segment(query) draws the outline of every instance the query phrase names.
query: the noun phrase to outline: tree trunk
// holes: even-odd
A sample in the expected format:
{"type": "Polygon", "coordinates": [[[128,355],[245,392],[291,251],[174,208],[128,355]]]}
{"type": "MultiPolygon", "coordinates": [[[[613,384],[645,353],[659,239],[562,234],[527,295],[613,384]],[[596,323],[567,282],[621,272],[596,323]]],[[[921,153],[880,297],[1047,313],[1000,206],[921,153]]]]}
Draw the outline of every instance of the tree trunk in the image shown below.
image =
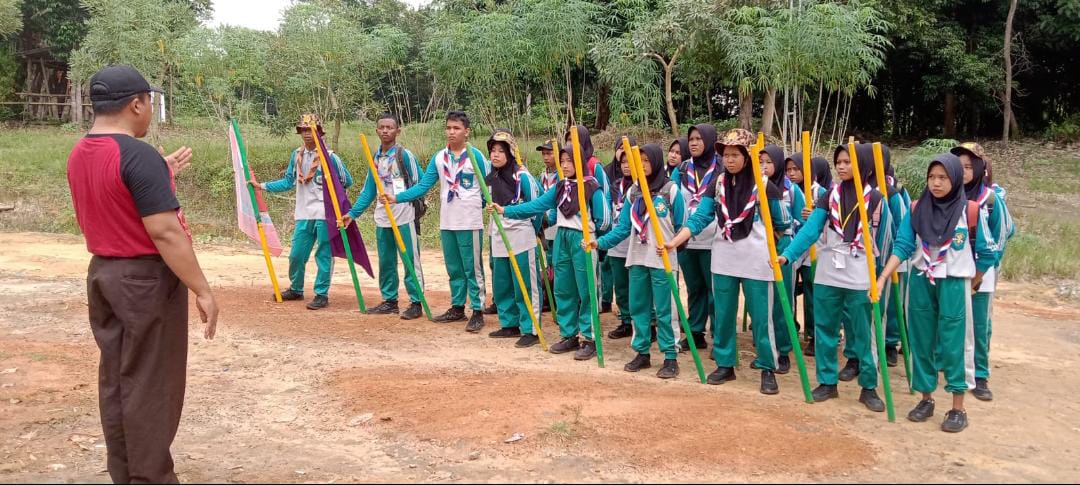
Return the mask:
{"type": "Polygon", "coordinates": [[[739,89],[739,127],[746,130],[752,130],[753,91],[749,89],[745,91],[739,89]]]}
{"type": "Polygon", "coordinates": [[[339,137],[341,129],[341,113],[339,113],[339,106],[336,97],[332,88],[328,88],[329,98],[331,105],[332,112],[334,113],[334,129],[332,139],[332,149],[336,151],[338,147],[339,137]]]}
{"type": "Polygon", "coordinates": [[[775,115],[776,89],[777,88],[771,87],[767,89],[765,96],[762,122],[760,131],[764,133],[766,137],[772,136],[772,126],[774,122],[775,115]]]}
{"type": "Polygon", "coordinates": [[[956,134],[955,118],[956,116],[956,103],[955,94],[950,90],[945,93],[944,107],[943,132],[944,136],[948,138],[955,138],[956,134]]]}
{"type": "Polygon", "coordinates": [[[1013,31],[1013,23],[1018,4],[1018,0],[1011,0],[1005,27],[1004,49],[1005,77],[1004,106],[1002,141],[1007,144],[1009,140],[1011,124],[1013,116],[1011,104],[1012,90],[1012,81],[1013,69],[1011,52],[1013,31]]]}
{"type": "Polygon", "coordinates": [[[705,96],[708,118],[711,123],[714,118],[713,109],[711,101],[711,89],[706,88],[705,96]]]}
{"type": "Polygon", "coordinates": [[[674,63],[675,62],[663,63],[665,77],[664,77],[667,112],[673,135],[677,137],[679,133],[679,129],[677,119],[677,115],[673,104],[672,87],[672,78],[674,63]]]}
{"type": "Polygon", "coordinates": [[[597,114],[594,128],[599,131],[603,131],[607,128],[610,121],[610,88],[606,83],[600,82],[597,89],[597,114]]]}

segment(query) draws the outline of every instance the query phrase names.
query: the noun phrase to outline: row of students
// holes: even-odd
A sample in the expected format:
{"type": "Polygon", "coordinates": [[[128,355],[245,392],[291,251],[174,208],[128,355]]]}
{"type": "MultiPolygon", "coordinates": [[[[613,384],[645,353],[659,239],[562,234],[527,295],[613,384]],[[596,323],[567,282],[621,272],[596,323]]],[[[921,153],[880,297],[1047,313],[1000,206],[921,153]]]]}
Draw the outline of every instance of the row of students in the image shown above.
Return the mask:
{"type": "MultiPolygon", "coordinates": [[[[884,408],[876,394],[878,351],[870,326],[869,280],[857,211],[859,203],[867,206],[883,293],[889,276],[911,258],[915,272],[905,277],[904,303],[908,311],[916,388],[927,397],[908,417],[925,420],[932,412],[937,368],[945,370],[950,393],[973,388],[976,397],[990,400],[988,355],[992,293],[1005,242],[1014,230],[1000,188],[990,182],[989,162],[978,144],[966,144],[935,158],[928,171],[929,187],[918,212],[894,179],[886,150],[887,202],[878,192],[870,144],[856,145],[865,192],[856,196],[848,147],[834,149],[833,164],[840,181],[833,185],[827,160],[813,158],[811,174],[802,174],[799,153],[787,156],[774,144],[761,149],[762,183],[771,211],[786,282],[798,273],[802,281],[808,350],[817,356],[815,401],[838,397],[838,382],[859,377],[861,402],[876,412],[884,408]],[[942,308],[934,299],[959,297],[948,278],[965,279],[978,291],[973,299],[959,298],[942,308]],[[973,206],[964,220],[945,223],[941,207],[973,206]],[[813,208],[805,207],[800,185],[806,175],[813,178],[813,208]],[[839,371],[836,356],[843,327],[847,365],[839,371]],[[805,254],[816,243],[819,262],[814,271],[805,254]],[[970,321],[972,348],[956,345],[965,334],[970,321]]],[[[440,231],[452,292],[452,307],[435,321],[462,321],[467,299],[474,309],[465,330],[477,333],[483,326],[484,277],[481,250],[483,238],[492,237],[492,267],[500,327],[491,337],[518,337],[519,348],[537,344],[533,317],[521,301],[523,292],[541,302],[536,237],[540,231],[551,244],[549,262],[555,273],[556,320],[562,339],[550,349],[556,353],[573,351],[579,361],[595,356],[587,280],[578,276],[587,256],[596,260],[598,251],[584,251],[577,183],[585,186],[595,249],[606,251],[621,325],[611,334],[630,334],[637,357],[624,367],[630,372],[650,367],[649,350],[654,332],[666,360],[658,375],[667,378],[676,376],[679,328],[672,311],[673,300],[644,207],[620,144],[607,172],[594,156],[587,130],[578,126],[586,176],[576,175],[571,147],[537,146],[546,164],[539,181],[518,164],[515,139],[507,130],[497,130],[487,145],[490,160],[477,150],[472,153],[484,173],[476,175],[466,152],[470,121],[461,111],[447,115],[447,147],[433,156],[422,176],[416,156],[395,142],[399,127],[391,116],[380,117],[377,128],[381,144],[375,156],[386,196],[376,201],[371,173],[345,224],[372,206],[391,205],[420,278],[405,280],[412,304],[401,318],[417,318],[423,279],[417,249],[418,209],[413,203],[438,182],[442,206],[440,231]],[[485,177],[494,200],[488,210],[502,214],[511,245],[509,254],[493,228],[484,234],[478,175],[485,177]],[[521,289],[510,269],[509,258],[516,257],[526,283],[521,289]],[[612,214],[619,222],[609,233],[612,214]],[[566,178],[558,180],[557,162],[566,178]],[[629,299],[630,292],[649,297],[629,299]]],[[[746,299],[757,357],[751,366],[761,370],[761,392],[778,393],[774,372],[787,372],[792,346],[777,298],[794,299],[794,294],[776,295],[757,203],[760,196],[750,165],[751,133],[733,129],[718,140],[715,128],[708,124],[690,127],[686,139],[673,142],[666,153],[657,145],[642,146],[644,168],[671,257],[677,261],[688,291],[691,338],[705,350],[707,323],[712,320],[713,359],[718,367],[707,380],[714,385],[735,379],[735,320],[740,286],[746,299]]],[[[320,197],[321,176],[308,126],[298,126],[306,145],[294,152],[284,179],[261,185],[280,192],[297,186],[297,221],[291,265],[302,267],[308,239],[318,240],[321,214],[307,213],[320,197]]],[[[396,253],[388,219],[375,211],[383,301],[373,312],[397,313],[396,253]]],[[[967,425],[960,395],[943,427],[954,432],[967,425]]],[[[289,300],[302,295],[304,277],[293,268],[289,300]]],[[[318,279],[315,292],[325,300],[329,274],[318,279]]],[[[882,300],[892,327],[896,310],[885,293],[882,300]]],[[[347,185],[352,182],[339,158],[330,155],[347,185]]],[[[888,339],[886,351],[895,361],[895,341],[888,339]]]]}

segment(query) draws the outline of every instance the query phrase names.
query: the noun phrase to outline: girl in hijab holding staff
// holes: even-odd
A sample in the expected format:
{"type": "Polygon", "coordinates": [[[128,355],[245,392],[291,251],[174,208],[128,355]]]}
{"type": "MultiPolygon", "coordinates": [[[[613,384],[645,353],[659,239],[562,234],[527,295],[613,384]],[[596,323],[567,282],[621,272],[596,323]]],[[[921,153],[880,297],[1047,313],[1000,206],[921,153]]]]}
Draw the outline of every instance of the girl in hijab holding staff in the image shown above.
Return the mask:
{"type": "MultiPolygon", "coordinates": [[[[594,247],[609,248],[628,240],[627,266],[629,270],[631,288],[635,296],[631,303],[631,309],[634,331],[632,346],[638,355],[623,368],[628,372],[637,372],[651,367],[651,322],[655,312],[658,345],[666,358],[656,377],[669,380],[679,374],[676,343],[679,333],[675,302],[668,280],[663,259],[657,252],[658,247],[641,188],[634,184],[627,193],[626,201],[617,226],[609,233],[591,242],[594,247]]],[[[648,144],[641,148],[643,171],[646,177],[660,227],[665,239],[672,238],[686,220],[685,204],[677,187],[669,181],[665,167],[665,158],[662,148],[655,144],[648,144]]],[[[677,254],[670,251],[669,256],[676,260],[677,254]]],[[[629,163],[623,162],[628,172],[629,163]]]]}
{"type": "MultiPolygon", "coordinates": [[[[615,339],[620,339],[632,336],[634,331],[631,320],[631,308],[629,290],[629,273],[626,265],[629,241],[625,240],[609,248],[605,248],[607,252],[603,264],[607,266],[605,275],[609,275],[616,305],[618,309],[618,317],[620,324],[617,328],[608,333],[608,338],[615,339]]],[[[612,220],[619,221],[626,201],[627,194],[634,182],[623,152],[622,137],[617,137],[613,161],[607,168],[608,176],[611,186],[612,220]]],[[[636,140],[631,135],[629,138],[631,145],[636,145],[636,140]]]]}
{"type": "MultiPolygon", "coordinates": [[[[666,162],[666,168],[669,179],[675,170],[686,160],[690,158],[691,151],[689,147],[688,137],[680,137],[669,145],[666,162]]],[[[713,131],[715,139],[715,127],[713,131]]]]}
{"type": "Polygon", "coordinates": [[[985,273],[996,265],[998,255],[990,245],[989,228],[975,201],[968,201],[963,185],[963,167],[959,158],[950,152],[935,156],[927,171],[927,186],[919,200],[914,203],[910,215],[902,221],[892,254],[879,279],[877,291],[881,294],[889,282],[888,278],[900,265],[901,261],[911,259],[912,266],[909,275],[908,304],[909,340],[913,362],[912,388],[922,394],[922,399],[908,415],[909,421],[922,422],[933,416],[935,408],[933,393],[938,385],[938,368],[944,372],[947,392],[952,394],[952,409],[947,412],[941,427],[945,432],[960,432],[968,426],[963,395],[975,386],[975,359],[972,305],[972,292],[979,289],[985,273]]]}
{"type": "Polygon", "coordinates": [[[705,196],[686,224],[666,245],[667,251],[673,251],[715,223],[717,228],[712,244],[711,265],[714,304],[713,357],[718,367],[708,378],[708,384],[719,385],[736,379],[734,368],[737,356],[736,325],[740,285],[743,289],[752,324],[752,331],[757,357],[754,363],[761,371],[761,393],[770,395],[780,393],[774,372],[778,365],[775,336],[772,330],[772,306],[775,278],[770,260],[765,226],[758,207],[759,199],[765,197],[769,205],[774,231],[783,232],[791,225],[791,217],[782,203],[780,189],[763,179],[766,194],[759,194],[755,177],[764,177],[752,169],[749,149],[754,137],[748,130],[735,129],[727,132],[714,146],[722,154],[724,170],[717,178],[715,185],[716,198],[705,196]]]}
{"type": "MultiPolygon", "coordinates": [[[[692,334],[686,338],[693,338],[697,349],[704,350],[708,347],[705,335],[708,322],[713,311],[712,291],[711,252],[716,233],[716,222],[712,221],[699,235],[692,238],[679,251],[679,263],[688,292],[688,319],[692,334]]],[[[679,188],[690,213],[695,212],[705,199],[715,197],[716,180],[724,170],[716,150],[717,132],[712,124],[699,124],[688,129],[686,158],[673,173],[671,179],[679,188]]],[[[679,343],[683,350],[689,350],[689,344],[685,339],[679,343]]]]}
{"type": "MultiPolygon", "coordinates": [[[[811,174],[804,174],[802,170],[802,152],[796,152],[787,158],[787,174],[792,183],[801,187],[804,186],[804,177],[811,176],[811,200],[816,201],[825,195],[832,187],[832,172],[826,159],[822,157],[811,157],[811,174]]],[[[803,297],[803,312],[804,334],[806,338],[806,345],[804,355],[815,356],[815,328],[813,294],[814,277],[811,262],[808,255],[804,255],[792,264],[796,268],[796,272],[803,297]]],[[[806,205],[802,210],[801,217],[804,222],[808,220],[814,207],[806,205]]],[[[802,228],[796,228],[796,236],[802,228]]]]}
{"type": "Polygon", "coordinates": [[[860,202],[866,206],[871,235],[879,246],[884,232],[880,228],[891,223],[881,194],[865,183],[872,174],[873,155],[866,156],[857,146],[859,168],[864,190],[862,196],[858,195],[850,157],[846,147],[838,146],[834,151],[834,164],[841,182],[832,187],[819,198],[805,223],[790,245],[778,258],[781,264],[799,260],[816,241],[818,261],[813,290],[815,317],[815,363],[818,386],[813,392],[814,402],[821,402],[838,397],[838,368],[837,355],[842,321],[845,325],[846,346],[855,356],[852,361],[860,364],[859,383],[862,389],[859,399],[870,411],[883,412],[887,408],[876,392],[878,382],[876,361],[874,357],[871,315],[872,307],[868,292],[871,288],[867,258],[879,253],[877,246],[868,250],[864,247],[859,207],[860,202]]]}
{"type": "MultiPolygon", "coordinates": [[[[762,170],[771,183],[782,191],[782,202],[785,208],[792,217],[792,225],[785,230],[775,232],[777,253],[781,254],[791,242],[793,236],[803,222],[802,212],[805,205],[805,198],[800,187],[792,183],[786,176],[786,164],[783,148],[770,143],[764,147],[759,154],[762,170]]],[[[781,300],[775,299],[773,311],[773,330],[776,336],[779,355],[777,373],[786,375],[790,370],[790,353],[793,349],[793,343],[787,329],[785,317],[781,300]]],[[[788,304],[794,305],[794,266],[789,263],[780,266],[786,285],[788,304]]]]}

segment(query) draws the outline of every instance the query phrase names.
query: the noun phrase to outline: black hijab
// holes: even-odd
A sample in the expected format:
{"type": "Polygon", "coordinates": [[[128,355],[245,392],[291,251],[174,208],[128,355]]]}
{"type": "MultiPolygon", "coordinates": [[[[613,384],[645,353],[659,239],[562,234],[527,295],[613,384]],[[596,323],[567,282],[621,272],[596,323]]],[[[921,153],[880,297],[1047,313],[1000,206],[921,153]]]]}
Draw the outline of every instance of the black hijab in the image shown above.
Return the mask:
{"type": "Polygon", "coordinates": [[[782,190],[785,186],[784,182],[786,177],[785,171],[786,159],[782,148],[774,144],[767,144],[761,151],[769,155],[774,167],[774,171],[773,175],[769,177],[769,181],[778,188],[782,190]]]}
{"type": "Polygon", "coordinates": [[[965,184],[965,189],[967,200],[977,201],[982,192],[984,187],[987,170],[987,164],[984,159],[969,153],[972,161],[973,178],[970,183],[965,184]]]}
{"type": "Polygon", "coordinates": [[[668,175],[670,177],[674,170],[680,166],[682,162],[690,158],[689,144],[687,137],[681,137],[669,144],[669,152],[672,145],[673,146],[678,145],[680,152],[680,163],[673,166],[667,165],[665,157],[665,164],[668,175]]]}
{"type": "MultiPolygon", "coordinates": [[[[622,171],[619,155],[623,149],[622,138],[620,135],[615,142],[615,153],[611,162],[605,169],[611,187],[613,203],[621,203],[623,200],[614,200],[618,197],[625,197],[625,190],[632,186],[633,182],[632,176],[625,176],[622,171]]],[[[626,135],[631,146],[637,145],[636,139],[631,135],[626,135]]]]}
{"type": "MultiPolygon", "coordinates": [[[[857,213],[858,205],[862,199],[861,194],[857,194],[855,181],[853,179],[848,181],[841,181],[837,188],[840,192],[840,221],[842,225],[843,241],[850,243],[861,237],[859,224],[861,219],[857,213]]],[[[871,145],[864,143],[856,145],[856,156],[864,190],[873,174],[874,164],[871,145]]],[[[868,215],[876,209],[881,200],[881,194],[873,189],[870,193],[870,202],[867,208],[868,215]]],[[[831,189],[817,200],[816,207],[824,207],[828,211],[830,206],[831,189]]],[[[834,151],[833,162],[835,166],[840,152],[847,152],[847,145],[839,145],[834,151]]]]}
{"type": "MultiPolygon", "coordinates": [[[[832,187],[832,173],[828,161],[823,157],[812,157],[811,160],[812,181],[817,183],[822,188],[827,191],[832,187]]],[[[804,174],[805,177],[810,175],[804,174]]]]}
{"type": "MultiPolygon", "coordinates": [[[[573,129],[577,129],[583,164],[586,163],[594,156],[594,148],[588,128],[584,125],[576,125],[573,129]]],[[[568,132],[565,137],[565,143],[571,143],[571,134],[568,132]]],[[[572,150],[570,155],[573,155],[572,150]]]]}
{"type": "MultiPolygon", "coordinates": [[[[736,145],[744,157],[745,162],[743,168],[737,173],[728,172],[725,166],[723,181],[726,198],[726,206],[733,219],[737,218],[751,197],[756,187],[752,162],[747,146],[743,144],[736,145]]],[[[746,238],[752,231],[755,211],[758,210],[756,204],[745,219],[732,227],[731,240],[736,241],[746,238]]],[[[769,199],[780,199],[783,193],[770,182],[766,182],[766,194],[769,199]]],[[[718,221],[722,223],[726,222],[720,208],[720,201],[717,200],[716,212],[718,221]]],[[[717,142],[714,148],[716,152],[722,153],[723,143],[717,142]]],[[[750,142],[752,135],[747,134],[746,144],[750,142]]],[[[719,177],[716,184],[720,183],[719,177]]],[[[719,185],[716,191],[719,192],[719,185]]]]}
{"type": "Polygon", "coordinates": [[[688,140],[690,133],[697,130],[702,139],[704,146],[704,150],[701,156],[695,157],[690,153],[688,141],[687,142],[686,151],[683,156],[684,160],[692,158],[694,167],[698,170],[699,177],[703,175],[710,167],[717,153],[716,146],[716,142],[718,138],[718,134],[714,125],[705,123],[692,126],[688,131],[686,139],[688,140]]]}
{"type": "MultiPolygon", "coordinates": [[[[485,181],[489,187],[491,193],[492,201],[500,206],[504,206],[516,203],[520,184],[517,174],[519,168],[515,157],[515,153],[509,141],[495,139],[495,133],[487,143],[489,154],[495,144],[501,144],[507,155],[507,162],[499,169],[492,164],[492,171],[485,177],[485,181]]],[[[504,130],[498,129],[496,133],[504,130]]]]}
{"type": "MultiPolygon", "coordinates": [[[[575,177],[565,177],[557,186],[557,204],[559,209],[567,218],[571,218],[579,214],[580,210],[579,198],[576,191],[578,179],[582,179],[581,174],[575,174],[575,177]]],[[[590,176],[583,177],[587,204],[591,200],[593,195],[599,186],[594,177],[590,176]]],[[[561,163],[561,153],[567,153],[573,156],[573,145],[569,143],[564,146],[560,152],[560,163],[561,163]]],[[[584,220],[582,224],[588,224],[584,220]]],[[[582,170],[587,170],[584,166],[582,170]]]]}
{"type": "Polygon", "coordinates": [[[945,196],[941,198],[934,197],[927,187],[911,212],[911,225],[920,238],[925,242],[936,248],[941,247],[952,239],[961,217],[965,216],[968,199],[963,188],[963,166],[958,157],[950,153],[943,153],[934,157],[927,169],[927,175],[935,163],[943,166],[952,184],[952,190],[945,196]]]}
{"type": "Polygon", "coordinates": [[[646,157],[651,167],[651,174],[647,176],[647,180],[650,192],[654,196],[659,194],[660,191],[669,180],[667,172],[664,168],[666,164],[666,158],[661,146],[656,144],[647,144],[640,148],[644,164],[646,157]]]}

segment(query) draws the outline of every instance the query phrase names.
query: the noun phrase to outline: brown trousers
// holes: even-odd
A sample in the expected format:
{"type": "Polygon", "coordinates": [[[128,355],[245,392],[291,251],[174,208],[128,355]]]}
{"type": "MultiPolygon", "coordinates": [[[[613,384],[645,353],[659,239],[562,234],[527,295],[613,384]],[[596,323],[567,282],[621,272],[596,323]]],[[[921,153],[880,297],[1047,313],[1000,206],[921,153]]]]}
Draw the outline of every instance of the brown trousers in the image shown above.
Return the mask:
{"type": "Polygon", "coordinates": [[[109,258],[93,256],[88,270],[87,289],[91,328],[101,353],[99,368],[99,395],[100,413],[107,450],[107,468],[114,483],[177,483],[170,447],[178,428],[185,392],[188,319],[188,290],[159,257],[127,258],[109,258]]]}

